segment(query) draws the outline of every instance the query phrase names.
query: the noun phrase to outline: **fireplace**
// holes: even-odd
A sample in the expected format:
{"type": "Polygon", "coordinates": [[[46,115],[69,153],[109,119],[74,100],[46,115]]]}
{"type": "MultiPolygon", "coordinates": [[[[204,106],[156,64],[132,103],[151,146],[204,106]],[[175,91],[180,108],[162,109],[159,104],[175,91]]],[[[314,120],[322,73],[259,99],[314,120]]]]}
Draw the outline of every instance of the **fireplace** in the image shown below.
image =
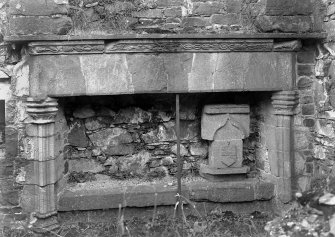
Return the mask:
{"type": "Polygon", "coordinates": [[[50,230],[57,225],[57,213],[67,211],[118,208],[120,204],[130,207],[144,207],[156,205],[174,205],[176,190],[174,183],[176,170],[176,121],[175,94],[180,95],[181,155],[184,161],[184,176],[193,178],[184,182],[182,194],[193,201],[226,202],[230,203],[270,200],[274,197],[285,203],[291,200],[293,148],[292,128],[297,98],[295,90],[295,68],[296,52],[302,44],[293,38],[279,40],[265,34],[257,37],[245,35],[234,36],[228,35],[203,38],[175,36],[160,38],[153,35],[145,36],[79,40],[35,41],[28,44],[30,68],[30,96],[27,100],[27,111],[30,116],[27,127],[25,143],[25,154],[31,164],[25,174],[25,182],[23,206],[28,211],[35,212],[38,218],[36,225],[50,230]],[[126,183],[127,178],[136,179],[136,183],[126,183]],[[132,193],[124,205],[125,193],[132,193]],[[94,187],[87,189],[84,183],[91,183],[94,187]]]}

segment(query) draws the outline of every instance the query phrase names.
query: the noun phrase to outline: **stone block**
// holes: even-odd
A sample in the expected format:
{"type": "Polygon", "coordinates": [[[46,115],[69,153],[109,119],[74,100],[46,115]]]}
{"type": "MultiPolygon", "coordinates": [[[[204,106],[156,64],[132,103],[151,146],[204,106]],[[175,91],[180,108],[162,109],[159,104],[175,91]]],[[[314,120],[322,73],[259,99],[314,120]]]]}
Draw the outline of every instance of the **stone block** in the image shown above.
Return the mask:
{"type": "Polygon", "coordinates": [[[274,196],[274,187],[273,183],[260,182],[256,184],[255,189],[255,194],[256,200],[269,200],[273,198],[274,196]]]}
{"type": "Polygon", "coordinates": [[[281,1],[273,0],[267,0],[266,3],[265,15],[283,16],[290,15],[309,15],[311,14],[313,10],[312,8],[312,4],[310,0],[279,0],[281,1]]]}
{"type": "Polygon", "coordinates": [[[311,88],[313,84],[313,80],[309,77],[305,76],[301,76],[301,78],[300,76],[297,84],[298,89],[301,90],[311,89],[311,88]]]}
{"type": "Polygon", "coordinates": [[[307,104],[314,103],[314,97],[312,96],[301,96],[300,99],[300,104],[307,104]]]}
{"type": "Polygon", "coordinates": [[[84,124],[80,122],[75,122],[71,127],[70,125],[70,130],[68,136],[68,143],[73,146],[82,147],[82,148],[87,147],[88,143],[88,139],[85,132],[86,130],[84,124]]]}
{"type": "Polygon", "coordinates": [[[13,161],[9,159],[4,159],[6,160],[1,160],[0,167],[0,177],[2,178],[6,178],[12,176],[14,173],[14,165],[13,161]]]}
{"type": "Polygon", "coordinates": [[[315,52],[314,50],[302,50],[297,53],[297,63],[308,64],[314,64],[315,62],[315,57],[316,59],[315,52]]]}
{"type": "Polygon", "coordinates": [[[9,35],[43,35],[47,34],[62,35],[66,35],[72,28],[73,24],[71,18],[66,16],[51,17],[45,16],[36,17],[32,16],[11,16],[9,19],[9,35]]]}
{"type": "Polygon", "coordinates": [[[6,158],[15,158],[18,154],[18,131],[14,128],[7,126],[5,128],[5,134],[6,138],[5,140],[6,154],[6,158]]]}
{"type": "Polygon", "coordinates": [[[301,109],[302,115],[314,115],[315,113],[315,104],[305,104],[301,106],[301,109]]]}
{"type": "Polygon", "coordinates": [[[68,12],[67,5],[65,4],[59,4],[54,0],[33,0],[35,1],[27,0],[10,0],[9,3],[9,14],[14,15],[35,16],[48,16],[60,14],[66,15],[68,12]]]}
{"type": "Polygon", "coordinates": [[[117,113],[114,119],[113,124],[140,124],[144,123],[151,122],[152,118],[152,114],[149,112],[145,111],[140,108],[136,107],[127,107],[129,108],[122,109],[117,113]]]}
{"type": "Polygon", "coordinates": [[[142,18],[162,18],[164,17],[163,10],[159,9],[147,9],[149,10],[144,10],[135,12],[134,11],[132,15],[133,17],[142,18]]]}
{"type": "Polygon", "coordinates": [[[297,70],[297,74],[300,76],[313,76],[314,74],[314,65],[300,65],[298,64],[297,70]]]}
{"type": "Polygon", "coordinates": [[[76,108],[73,113],[73,117],[77,118],[82,119],[93,117],[95,116],[95,111],[89,106],[83,106],[85,107],[76,108]]]}
{"type": "Polygon", "coordinates": [[[198,142],[200,143],[195,143],[190,145],[190,154],[193,156],[198,156],[202,158],[203,158],[207,157],[208,151],[208,146],[207,144],[203,142],[198,142]]]}
{"type": "Polygon", "coordinates": [[[94,146],[99,147],[100,147],[102,151],[106,154],[111,155],[124,155],[133,154],[135,149],[134,145],[129,143],[133,143],[133,139],[131,135],[127,130],[120,128],[109,128],[89,135],[89,137],[94,146]]]}
{"type": "Polygon", "coordinates": [[[3,206],[17,206],[19,205],[20,191],[18,190],[10,190],[12,191],[1,192],[0,195],[0,205],[3,206]]]}
{"type": "Polygon", "coordinates": [[[312,21],[310,16],[268,16],[262,15],[258,17],[257,16],[256,23],[260,29],[264,32],[271,32],[276,31],[288,33],[302,33],[310,31],[312,28],[312,21]]]}
{"type": "Polygon", "coordinates": [[[131,156],[124,157],[120,157],[118,160],[119,166],[119,170],[122,172],[126,172],[132,175],[144,175],[147,171],[147,164],[150,160],[151,158],[151,154],[146,151],[142,151],[137,154],[135,154],[131,156]]]}
{"type": "Polygon", "coordinates": [[[241,24],[241,16],[238,14],[232,13],[228,13],[230,14],[213,14],[210,19],[211,24],[228,25],[234,25],[241,24]]]}
{"type": "Polygon", "coordinates": [[[181,24],[182,27],[204,27],[210,25],[210,23],[208,19],[207,18],[199,17],[184,17],[181,24]]]}
{"type": "Polygon", "coordinates": [[[164,10],[164,16],[166,17],[170,17],[174,18],[178,17],[182,17],[183,13],[182,11],[182,7],[171,7],[173,8],[168,8],[164,10]]]}
{"type": "Polygon", "coordinates": [[[209,16],[214,14],[223,12],[224,10],[224,4],[219,2],[195,2],[193,5],[192,15],[204,15],[209,16]]]}
{"type": "Polygon", "coordinates": [[[104,166],[94,160],[86,159],[75,159],[73,160],[68,160],[69,168],[69,172],[84,172],[97,173],[102,172],[105,168],[104,166]]]}
{"type": "Polygon", "coordinates": [[[227,0],[226,6],[227,4],[226,8],[226,12],[229,13],[240,13],[242,9],[242,1],[240,0],[229,0],[228,2],[227,0]]]}
{"type": "Polygon", "coordinates": [[[157,0],[156,3],[158,7],[163,7],[178,6],[183,6],[184,2],[184,0],[157,0]]]}

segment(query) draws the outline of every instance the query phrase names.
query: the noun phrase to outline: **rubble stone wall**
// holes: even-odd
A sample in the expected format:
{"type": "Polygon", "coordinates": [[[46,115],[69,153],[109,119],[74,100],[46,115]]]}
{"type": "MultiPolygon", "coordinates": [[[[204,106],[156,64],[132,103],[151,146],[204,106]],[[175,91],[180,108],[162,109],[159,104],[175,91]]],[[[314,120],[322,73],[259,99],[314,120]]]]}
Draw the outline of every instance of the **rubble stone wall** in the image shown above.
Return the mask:
{"type": "Polygon", "coordinates": [[[10,0],[7,8],[10,15],[7,31],[7,35],[17,36],[22,35],[65,35],[69,34],[89,36],[93,34],[114,34],[135,33],[139,34],[166,33],[199,33],[204,34],[233,32],[238,33],[281,32],[313,32],[321,30],[317,15],[320,7],[319,0],[297,0],[293,1],[257,0],[213,0],[209,1],[197,0],[120,0],[113,1],[109,0],[39,0],[32,3],[28,0],[10,0]]]}
{"type": "MultiPolygon", "coordinates": [[[[100,103],[89,102],[87,98],[75,99],[76,103],[71,103],[65,99],[64,104],[65,115],[67,120],[68,132],[64,152],[69,174],[69,182],[85,182],[90,180],[139,178],[145,180],[159,179],[175,175],[177,171],[176,150],[175,113],[175,99],[173,95],[145,95],[141,96],[136,95],[132,96],[113,96],[100,98],[100,103]]],[[[204,104],[213,103],[227,103],[227,101],[235,101],[235,97],[240,97],[245,101],[250,97],[250,93],[243,93],[237,95],[217,93],[214,100],[211,94],[183,95],[181,99],[181,155],[184,160],[183,175],[198,176],[200,163],[207,163],[208,141],[202,139],[200,126],[202,109],[204,104]]],[[[252,176],[257,176],[257,168],[263,169],[267,160],[258,160],[265,156],[258,156],[260,145],[260,127],[259,117],[264,117],[263,112],[259,107],[257,100],[253,100],[251,118],[251,135],[244,141],[244,164],[251,166],[252,176]]]]}

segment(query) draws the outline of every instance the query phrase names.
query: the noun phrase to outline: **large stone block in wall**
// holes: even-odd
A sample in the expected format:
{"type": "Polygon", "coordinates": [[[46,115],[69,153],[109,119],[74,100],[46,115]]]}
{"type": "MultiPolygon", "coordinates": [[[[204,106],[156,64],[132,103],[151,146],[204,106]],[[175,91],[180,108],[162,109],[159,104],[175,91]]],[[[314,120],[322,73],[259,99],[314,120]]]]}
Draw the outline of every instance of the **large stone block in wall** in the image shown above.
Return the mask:
{"type": "Polygon", "coordinates": [[[257,17],[256,23],[259,28],[264,32],[271,32],[276,31],[288,33],[297,33],[308,32],[312,30],[312,20],[310,16],[272,16],[260,15],[262,16],[257,17]]]}
{"type": "Polygon", "coordinates": [[[308,15],[312,13],[312,4],[310,0],[267,0],[266,5],[265,15],[281,16],[292,15],[308,15]]]}
{"type": "Polygon", "coordinates": [[[73,23],[70,17],[64,16],[48,17],[50,16],[37,16],[39,17],[31,16],[14,16],[14,15],[9,18],[9,35],[44,35],[48,34],[63,35],[67,34],[72,28],[73,23]]]}
{"type": "Polygon", "coordinates": [[[30,16],[47,16],[59,14],[62,14],[66,15],[68,12],[67,5],[63,3],[65,1],[49,0],[10,0],[9,3],[9,14],[13,15],[30,16]]]}

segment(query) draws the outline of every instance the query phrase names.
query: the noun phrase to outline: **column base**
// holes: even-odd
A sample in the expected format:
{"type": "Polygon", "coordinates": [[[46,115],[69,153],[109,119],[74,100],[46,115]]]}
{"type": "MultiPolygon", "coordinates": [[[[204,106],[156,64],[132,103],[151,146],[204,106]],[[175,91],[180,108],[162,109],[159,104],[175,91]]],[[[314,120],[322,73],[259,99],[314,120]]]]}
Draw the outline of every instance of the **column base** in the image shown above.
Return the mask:
{"type": "Polygon", "coordinates": [[[52,231],[58,228],[59,228],[58,219],[57,220],[57,215],[55,215],[45,218],[37,218],[37,220],[33,225],[33,231],[37,233],[47,233],[52,231]]]}
{"type": "Polygon", "coordinates": [[[211,181],[215,182],[230,181],[236,181],[243,180],[247,178],[247,173],[249,172],[250,168],[246,166],[236,168],[232,167],[234,168],[217,169],[209,167],[208,165],[202,164],[200,167],[200,175],[204,178],[211,181]]]}

